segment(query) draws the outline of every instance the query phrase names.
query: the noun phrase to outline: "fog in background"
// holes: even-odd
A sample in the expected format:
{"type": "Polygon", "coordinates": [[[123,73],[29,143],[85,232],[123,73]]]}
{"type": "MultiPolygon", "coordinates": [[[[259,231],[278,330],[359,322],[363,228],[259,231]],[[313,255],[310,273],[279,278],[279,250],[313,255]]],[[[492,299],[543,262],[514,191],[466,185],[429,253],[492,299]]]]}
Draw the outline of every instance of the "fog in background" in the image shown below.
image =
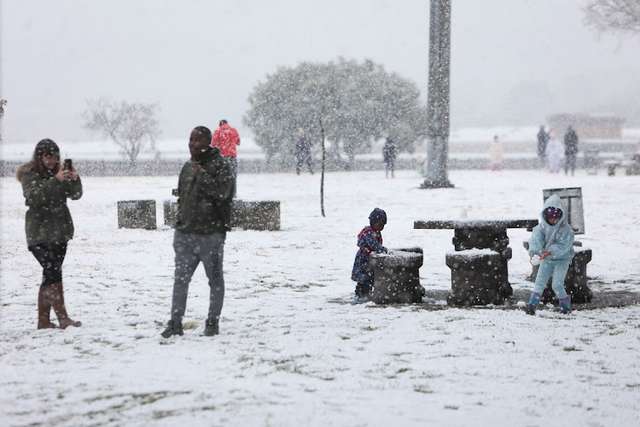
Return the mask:
{"type": "MultiPolygon", "coordinates": [[[[229,1],[193,0],[1,0],[1,96],[9,100],[2,133],[6,142],[34,142],[46,136],[60,141],[99,138],[82,128],[85,99],[102,96],[131,101],[159,102],[163,137],[185,137],[194,125],[204,124],[213,127],[223,117],[247,133],[240,122],[248,106],[247,97],[256,83],[279,66],[306,61],[327,61],[339,57],[363,59],[368,57],[417,83],[426,102],[428,55],[428,0],[239,0],[229,1]]],[[[627,125],[640,125],[640,38],[599,37],[583,25],[582,0],[452,0],[452,127],[539,124],[547,114],[558,112],[614,112],[627,118],[627,125]]]]}

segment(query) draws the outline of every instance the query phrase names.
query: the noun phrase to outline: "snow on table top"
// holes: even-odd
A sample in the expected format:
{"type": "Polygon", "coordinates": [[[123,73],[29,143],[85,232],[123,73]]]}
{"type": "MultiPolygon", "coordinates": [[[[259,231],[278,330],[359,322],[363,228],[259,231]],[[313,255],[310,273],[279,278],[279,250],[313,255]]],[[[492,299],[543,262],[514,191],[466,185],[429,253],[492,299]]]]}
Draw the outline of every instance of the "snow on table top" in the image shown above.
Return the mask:
{"type": "Polygon", "coordinates": [[[494,228],[498,229],[513,228],[531,228],[538,224],[538,219],[517,219],[497,218],[495,219],[476,219],[454,220],[418,220],[414,221],[414,229],[448,229],[471,228],[494,228]]]}
{"type": "Polygon", "coordinates": [[[446,256],[460,256],[473,258],[476,257],[482,257],[486,256],[499,255],[499,253],[493,250],[489,249],[467,249],[469,250],[457,251],[448,251],[446,256]]]}

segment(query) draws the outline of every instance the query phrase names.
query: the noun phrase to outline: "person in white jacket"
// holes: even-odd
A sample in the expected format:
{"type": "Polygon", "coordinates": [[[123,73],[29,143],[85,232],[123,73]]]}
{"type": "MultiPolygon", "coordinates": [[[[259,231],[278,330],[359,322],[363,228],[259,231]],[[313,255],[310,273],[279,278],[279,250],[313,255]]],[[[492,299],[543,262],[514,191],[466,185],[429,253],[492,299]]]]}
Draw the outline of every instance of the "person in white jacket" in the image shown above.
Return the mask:
{"type": "Polygon", "coordinates": [[[489,150],[490,165],[490,169],[494,171],[502,169],[503,157],[503,147],[501,142],[499,139],[498,135],[494,135],[493,140],[490,145],[489,150]]]}
{"type": "Polygon", "coordinates": [[[564,149],[562,144],[552,132],[550,135],[550,140],[547,146],[546,154],[547,156],[547,162],[548,170],[552,173],[559,173],[564,163],[564,149]]]}

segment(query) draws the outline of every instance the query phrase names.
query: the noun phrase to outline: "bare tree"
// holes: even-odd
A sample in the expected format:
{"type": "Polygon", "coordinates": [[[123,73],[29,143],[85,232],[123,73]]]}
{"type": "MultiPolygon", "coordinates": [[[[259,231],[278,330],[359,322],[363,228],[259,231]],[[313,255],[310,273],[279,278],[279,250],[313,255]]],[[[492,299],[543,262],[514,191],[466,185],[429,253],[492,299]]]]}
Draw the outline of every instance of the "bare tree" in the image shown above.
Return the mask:
{"type": "Polygon", "coordinates": [[[135,103],[129,103],[125,101],[116,102],[103,98],[87,101],[87,108],[84,114],[86,128],[99,132],[104,136],[109,138],[120,147],[123,155],[129,160],[131,164],[135,164],[137,158],[144,148],[148,141],[152,149],[155,149],[155,140],[160,134],[159,123],[156,117],[156,113],[159,108],[157,104],[135,103]]]}
{"type": "Polygon", "coordinates": [[[625,33],[640,34],[640,0],[590,0],[584,8],[586,24],[591,27],[600,32],[625,33]]]}

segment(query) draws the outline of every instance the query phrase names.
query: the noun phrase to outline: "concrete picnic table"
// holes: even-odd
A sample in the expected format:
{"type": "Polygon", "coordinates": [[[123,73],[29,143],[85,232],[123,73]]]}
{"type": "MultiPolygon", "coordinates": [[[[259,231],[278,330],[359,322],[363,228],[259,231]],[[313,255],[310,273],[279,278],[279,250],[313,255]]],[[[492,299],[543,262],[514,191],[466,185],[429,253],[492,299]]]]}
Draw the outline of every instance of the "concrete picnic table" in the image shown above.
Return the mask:
{"type": "MultiPolygon", "coordinates": [[[[487,286],[491,287],[495,286],[499,291],[499,300],[510,296],[514,293],[508,279],[508,261],[512,256],[512,251],[509,245],[509,240],[506,229],[513,228],[523,228],[530,230],[538,224],[538,219],[470,219],[468,220],[420,220],[414,221],[414,229],[454,229],[454,236],[452,240],[455,251],[465,251],[475,249],[489,249],[499,254],[500,263],[497,274],[486,274],[480,280],[480,272],[476,275],[478,280],[487,281],[486,277],[493,277],[500,283],[488,283],[487,286]]],[[[451,300],[455,304],[462,304],[462,300],[468,300],[468,295],[458,298],[455,294],[460,287],[456,275],[459,274],[452,269],[452,296],[451,300]]],[[[455,263],[458,268],[460,255],[447,255],[447,265],[455,263]]],[[[469,281],[469,277],[465,276],[465,281],[469,281]]],[[[477,269],[476,265],[471,269],[477,269]]]]}

